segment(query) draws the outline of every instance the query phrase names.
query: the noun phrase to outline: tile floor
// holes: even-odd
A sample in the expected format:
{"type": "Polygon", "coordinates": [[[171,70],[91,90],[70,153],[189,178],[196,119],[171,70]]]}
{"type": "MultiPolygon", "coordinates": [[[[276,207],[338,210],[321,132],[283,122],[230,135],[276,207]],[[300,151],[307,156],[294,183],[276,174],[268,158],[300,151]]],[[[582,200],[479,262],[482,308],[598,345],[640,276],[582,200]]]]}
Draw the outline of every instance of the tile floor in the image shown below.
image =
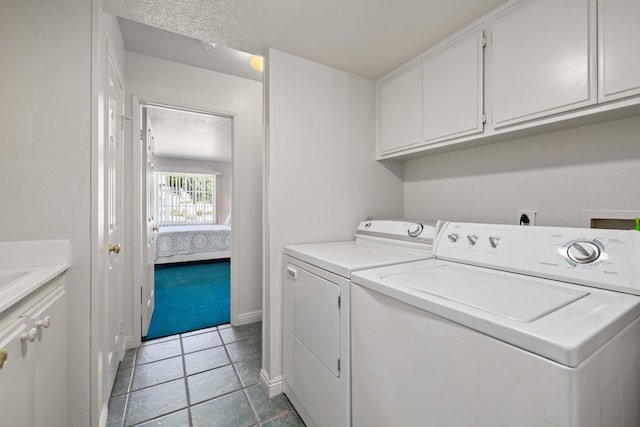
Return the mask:
{"type": "Polygon", "coordinates": [[[258,426],[263,427],[305,426],[286,397],[282,395],[269,399],[258,383],[261,361],[261,322],[237,327],[226,325],[144,342],[138,349],[129,350],[120,365],[109,404],[108,427],[130,426],[207,427],[211,426],[240,427],[258,426]]]}

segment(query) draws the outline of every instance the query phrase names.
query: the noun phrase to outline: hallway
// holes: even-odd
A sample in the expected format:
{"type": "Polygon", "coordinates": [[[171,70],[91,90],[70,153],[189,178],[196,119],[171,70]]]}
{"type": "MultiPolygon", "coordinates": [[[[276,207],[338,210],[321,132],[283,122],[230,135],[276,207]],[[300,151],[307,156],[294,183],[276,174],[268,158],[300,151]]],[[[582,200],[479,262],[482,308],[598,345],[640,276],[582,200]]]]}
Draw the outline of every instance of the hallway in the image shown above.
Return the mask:
{"type": "Polygon", "coordinates": [[[208,426],[229,426],[292,427],[304,425],[286,397],[282,394],[270,400],[259,385],[261,346],[261,322],[237,327],[223,325],[145,342],[137,349],[128,350],[119,368],[109,405],[108,426],[153,426],[158,425],[174,427],[208,426]]]}

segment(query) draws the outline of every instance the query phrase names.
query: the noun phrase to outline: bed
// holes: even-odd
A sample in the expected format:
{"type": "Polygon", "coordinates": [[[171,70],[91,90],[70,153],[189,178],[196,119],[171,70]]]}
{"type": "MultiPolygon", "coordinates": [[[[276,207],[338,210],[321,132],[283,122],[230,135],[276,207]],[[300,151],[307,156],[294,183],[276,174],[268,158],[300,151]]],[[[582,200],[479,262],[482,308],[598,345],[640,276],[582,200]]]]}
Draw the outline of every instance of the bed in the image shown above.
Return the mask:
{"type": "Polygon", "coordinates": [[[231,258],[231,227],[227,225],[182,225],[161,227],[156,235],[156,264],[193,261],[224,258],[231,258]]]}

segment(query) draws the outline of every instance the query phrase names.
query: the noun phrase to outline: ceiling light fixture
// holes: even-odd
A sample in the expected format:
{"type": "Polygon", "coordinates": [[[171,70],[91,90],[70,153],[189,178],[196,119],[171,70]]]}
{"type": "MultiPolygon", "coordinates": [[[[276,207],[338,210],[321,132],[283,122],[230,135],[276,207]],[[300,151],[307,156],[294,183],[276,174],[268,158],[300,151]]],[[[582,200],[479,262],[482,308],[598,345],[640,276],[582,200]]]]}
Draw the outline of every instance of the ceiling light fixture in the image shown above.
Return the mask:
{"type": "Polygon", "coordinates": [[[251,66],[255,69],[260,72],[263,72],[264,66],[264,58],[261,56],[255,55],[251,57],[250,62],[251,66]]]}

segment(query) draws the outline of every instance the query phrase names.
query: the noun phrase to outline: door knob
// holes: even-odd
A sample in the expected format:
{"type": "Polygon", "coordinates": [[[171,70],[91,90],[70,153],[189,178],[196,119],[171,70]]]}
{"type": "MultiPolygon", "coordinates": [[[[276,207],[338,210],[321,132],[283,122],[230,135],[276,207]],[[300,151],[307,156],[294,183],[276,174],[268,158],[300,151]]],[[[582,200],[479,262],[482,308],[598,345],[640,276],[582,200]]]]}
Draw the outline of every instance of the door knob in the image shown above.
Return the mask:
{"type": "Polygon", "coordinates": [[[118,254],[119,254],[120,250],[120,248],[119,244],[114,244],[116,245],[109,245],[108,250],[109,248],[109,253],[115,252],[113,253],[118,254]]]}

